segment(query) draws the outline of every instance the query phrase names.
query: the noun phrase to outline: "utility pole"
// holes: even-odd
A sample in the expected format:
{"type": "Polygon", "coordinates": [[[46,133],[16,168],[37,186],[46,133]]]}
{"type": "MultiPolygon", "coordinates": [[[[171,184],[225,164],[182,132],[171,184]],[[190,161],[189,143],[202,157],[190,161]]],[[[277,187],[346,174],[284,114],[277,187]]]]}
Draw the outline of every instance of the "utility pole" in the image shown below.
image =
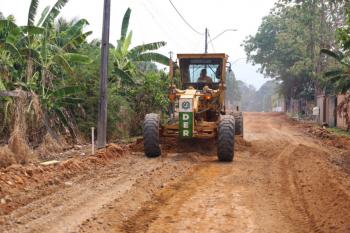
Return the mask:
{"type": "Polygon", "coordinates": [[[174,68],[174,65],[172,59],[173,53],[171,50],[169,53],[170,57],[169,58],[169,76],[171,81],[171,85],[173,85],[174,68]]]}
{"type": "Polygon", "coordinates": [[[208,30],[209,29],[205,28],[205,53],[208,53],[208,30]]]}
{"type": "Polygon", "coordinates": [[[103,26],[102,38],[101,51],[101,56],[100,79],[100,89],[99,104],[98,115],[97,136],[97,148],[102,148],[106,146],[107,130],[107,91],[108,69],[109,47],[110,18],[111,0],[104,0],[103,26]]]}
{"type": "MultiPolygon", "coordinates": [[[[227,29],[223,31],[212,39],[211,37],[210,40],[211,43],[216,39],[225,33],[231,31],[235,32],[238,30],[236,29],[227,29]]],[[[205,53],[208,53],[208,41],[209,33],[207,28],[205,28],[205,53]]]]}

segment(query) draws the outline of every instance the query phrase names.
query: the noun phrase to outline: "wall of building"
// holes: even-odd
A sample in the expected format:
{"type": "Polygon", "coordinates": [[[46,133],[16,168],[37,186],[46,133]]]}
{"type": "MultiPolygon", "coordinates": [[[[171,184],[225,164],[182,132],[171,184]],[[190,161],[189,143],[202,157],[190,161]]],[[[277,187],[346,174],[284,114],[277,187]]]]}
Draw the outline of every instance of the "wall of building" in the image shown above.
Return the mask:
{"type": "MultiPolygon", "coordinates": [[[[330,127],[337,127],[346,130],[347,128],[346,120],[343,113],[339,112],[338,109],[339,104],[343,102],[345,98],[345,95],[331,95],[329,96],[321,95],[316,97],[316,101],[309,101],[294,99],[287,99],[285,102],[285,111],[299,117],[303,119],[307,119],[312,120],[316,122],[321,125],[327,124],[330,127]],[[312,110],[316,105],[319,109],[319,116],[313,116],[312,110]]],[[[348,114],[350,117],[350,103],[348,109],[349,113],[348,114]]]]}
{"type": "Polygon", "coordinates": [[[320,114],[318,118],[318,123],[321,124],[326,124],[330,127],[336,127],[337,123],[337,110],[336,112],[337,104],[337,96],[329,96],[319,95],[321,96],[317,96],[317,106],[318,106],[320,110],[320,114]]]}
{"type": "Polygon", "coordinates": [[[336,127],[337,123],[337,110],[336,112],[337,106],[337,96],[327,96],[326,101],[326,121],[329,127],[336,127]]]}

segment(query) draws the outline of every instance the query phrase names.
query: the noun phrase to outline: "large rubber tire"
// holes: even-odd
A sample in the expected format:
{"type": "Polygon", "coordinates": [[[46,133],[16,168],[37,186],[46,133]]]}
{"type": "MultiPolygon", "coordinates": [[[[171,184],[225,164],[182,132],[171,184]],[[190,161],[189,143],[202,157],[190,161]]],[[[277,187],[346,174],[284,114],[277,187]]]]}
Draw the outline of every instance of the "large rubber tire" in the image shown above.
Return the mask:
{"type": "Polygon", "coordinates": [[[240,115],[235,116],[235,135],[242,135],[243,137],[243,115],[241,111],[239,114],[240,115]]]}
{"type": "Polygon", "coordinates": [[[230,115],[222,115],[219,123],[218,130],[218,142],[217,153],[219,161],[223,161],[228,162],[232,161],[234,157],[234,148],[235,126],[235,120],[234,116],[230,115]]]}
{"type": "Polygon", "coordinates": [[[143,130],[144,148],[145,155],[150,158],[157,157],[161,155],[161,151],[159,143],[159,115],[157,114],[152,113],[146,115],[145,118],[143,126],[143,130]]]}

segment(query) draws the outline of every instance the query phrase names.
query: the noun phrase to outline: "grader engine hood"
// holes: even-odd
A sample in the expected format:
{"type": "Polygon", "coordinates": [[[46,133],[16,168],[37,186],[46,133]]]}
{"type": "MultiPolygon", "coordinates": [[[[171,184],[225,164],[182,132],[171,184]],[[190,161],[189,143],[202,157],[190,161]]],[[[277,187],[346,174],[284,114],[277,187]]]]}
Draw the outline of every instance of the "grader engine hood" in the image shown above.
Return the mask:
{"type": "Polygon", "coordinates": [[[184,139],[193,137],[194,123],[194,115],[197,110],[198,104],[198,97],[196,97],[196,90],[186,90],[185,93],[180,96],[179,101],[179,136],[184,139]]]}

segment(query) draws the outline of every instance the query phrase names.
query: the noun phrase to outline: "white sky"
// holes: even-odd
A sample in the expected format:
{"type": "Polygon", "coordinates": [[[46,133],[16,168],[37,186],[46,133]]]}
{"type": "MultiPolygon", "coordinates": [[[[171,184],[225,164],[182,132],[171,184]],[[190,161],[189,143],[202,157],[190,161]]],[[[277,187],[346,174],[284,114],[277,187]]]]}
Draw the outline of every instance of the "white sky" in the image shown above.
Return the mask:
{"type": "MultiPolygon", "coordinates": [[[[198,31],[204,31],[207,26],[212,38],[224,30],[230,28],[237,28],[238,32],[227,32],[213,42],[214,50],[211,44],[209,46],[209,52],[223,52],[229,54],[231,62],[235,62],[233,68],[237,78],[253,85],[258,88],[266,81],[261,74],[256,72],[258,67],[245,63],[245,53],[241,45],[246,36],[256,33],[263,17],[267,15],[277,0],[217,0],[213,1],[205,0],[172,0],[174,4],[191,25],[198,31]]],[[[128,6],[132,9],[131,19],[129,29],[133,30],[133,45],[163,40],[168,43],[166,47],[160,50],[163,54],[168,55],[169,51],[176,53],[193,52],[197,53],[204,52],[204,37],[193,32],[180,18],[167,0],[111,0],[112,4],[111,19],[111,31],[110,42],[116,44],[117,37],[119,39],[122,18],[128,6]]],[[[102,24],[103,0],[71,0],[62,11],[61,15],[68,19],[74,18],[74,17],[87,19],[91,24],[86,29],[94,32],[90,39],[97,38],[101,38],[102,24]]],[[[5,16],[12,14],[15,16],[19,25],[26,24],[30,0],[0,0],[0,10],[5,16]]],[[[42,11],[46,6],[55,4],[56,0],[41,0],[38,13],[37,20],[40,16],[42,11]]]]}

